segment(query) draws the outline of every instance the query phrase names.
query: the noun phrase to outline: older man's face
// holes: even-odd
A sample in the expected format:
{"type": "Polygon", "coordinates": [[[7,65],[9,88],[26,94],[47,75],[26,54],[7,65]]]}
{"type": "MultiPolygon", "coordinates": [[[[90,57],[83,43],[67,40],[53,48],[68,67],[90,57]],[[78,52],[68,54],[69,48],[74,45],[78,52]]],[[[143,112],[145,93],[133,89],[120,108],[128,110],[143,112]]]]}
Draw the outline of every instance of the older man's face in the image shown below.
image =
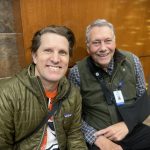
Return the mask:
{"type": "Polygon", "coordinates": [[[105,26],[101,26],[103,27],[93,27],[90,33],[90,38],[89,45],[87,50],[88,52],[92,57],[96,64],[97,64],[103,68],[107,68],[107,67],[113,56],[115,51],[116,46],[115,39],[114,35],[112,31],[109,27],[105,26]]]}

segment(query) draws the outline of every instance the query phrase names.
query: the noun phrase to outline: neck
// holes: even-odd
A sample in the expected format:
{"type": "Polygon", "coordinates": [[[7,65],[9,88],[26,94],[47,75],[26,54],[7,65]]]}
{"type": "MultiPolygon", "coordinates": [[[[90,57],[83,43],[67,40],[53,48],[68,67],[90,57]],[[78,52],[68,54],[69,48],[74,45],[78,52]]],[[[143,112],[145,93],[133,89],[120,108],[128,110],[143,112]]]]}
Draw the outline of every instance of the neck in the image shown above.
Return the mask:
{"type": "Polygon", "coordinates": [[[103,66],[96,63],[94,64],[99,67],[105,71],[107,72],[108,68],[108,65],[103,66]]]}
{"type": "Polygon", "coordinates": [[[101,68],[106,72],[107,72],[108,68],[106,67],[101,68]]]}
{"type": "Polygon", "coordinates": [[[59,83],[54,82],[56,83],[44,84],[43,84],[45,92],[46,91],[53,92],[57,90],[58,84],[59,83]]]}

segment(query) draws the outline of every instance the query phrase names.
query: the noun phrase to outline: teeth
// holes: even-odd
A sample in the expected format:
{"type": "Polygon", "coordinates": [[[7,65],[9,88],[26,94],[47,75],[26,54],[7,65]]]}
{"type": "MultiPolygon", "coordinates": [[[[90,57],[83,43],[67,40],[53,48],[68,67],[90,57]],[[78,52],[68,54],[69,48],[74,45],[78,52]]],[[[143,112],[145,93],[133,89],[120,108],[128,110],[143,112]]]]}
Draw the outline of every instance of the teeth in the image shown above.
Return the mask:
{"type": "Polygon", "coordinates": [[[108,55],[109,54],[98,54],[100,57],[104,57],[108,55]]]}
{"type": "Polygon", "coordinates": [[[57,66],[49,66],[50,69],[54,71],[56,71],[61,67],[57,66]]]}

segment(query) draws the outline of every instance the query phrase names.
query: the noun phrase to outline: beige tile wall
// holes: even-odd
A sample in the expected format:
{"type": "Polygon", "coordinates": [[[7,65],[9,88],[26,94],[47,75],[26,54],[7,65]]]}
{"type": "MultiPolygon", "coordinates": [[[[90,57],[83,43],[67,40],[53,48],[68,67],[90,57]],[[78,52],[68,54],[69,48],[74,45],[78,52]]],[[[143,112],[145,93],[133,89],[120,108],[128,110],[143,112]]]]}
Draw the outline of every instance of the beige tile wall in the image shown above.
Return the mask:
{"type": "Polygon", "coordinates": [[[12,8],[12,0],[0,0],[0,78],[3,77],[11,76],[13,75],[21,69],[18,59],[18,51],[16,41],[16,34],[14,28],[14,18],[12,8]]]}

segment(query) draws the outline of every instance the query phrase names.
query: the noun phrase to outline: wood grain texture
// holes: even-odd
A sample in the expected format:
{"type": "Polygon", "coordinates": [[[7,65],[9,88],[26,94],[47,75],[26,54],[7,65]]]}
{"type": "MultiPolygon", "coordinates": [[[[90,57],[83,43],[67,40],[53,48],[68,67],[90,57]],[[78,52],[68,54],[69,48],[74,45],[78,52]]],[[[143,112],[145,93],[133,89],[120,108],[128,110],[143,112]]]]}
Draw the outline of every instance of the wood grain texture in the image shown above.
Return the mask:
{"type": "Polygon", "coordinates": [[[117,47],[126,50],[130,51],[134,53],[140,57],[142,57],[142,62],[144,66],[144,70],[146,75],[146,80],[150,74],[150,66],[149,68],[150,63],[145,56],[150,55],[149,40],[150,42],[150,0],[144,0],[110,0],[76,0],[72,1],[68,0],[20,0],[21,15],[22,23],[23,35],[23,39],[25,51],[25,59],[27,64],[31,62],[31,57],[30,50],[31,40],[34,32],[40,28],[48,25],[53,24],[65,25],[71,28],[74,32],[76,36],[76,41],[77,41],[73,57],[71,61],[70,66],[71,66],[77,61],[87,55],[85,41],[85,30],[87,25],[93,21],[98,18],[104,18],[113,23],[116,29],[116,33],[117,47]]]}

